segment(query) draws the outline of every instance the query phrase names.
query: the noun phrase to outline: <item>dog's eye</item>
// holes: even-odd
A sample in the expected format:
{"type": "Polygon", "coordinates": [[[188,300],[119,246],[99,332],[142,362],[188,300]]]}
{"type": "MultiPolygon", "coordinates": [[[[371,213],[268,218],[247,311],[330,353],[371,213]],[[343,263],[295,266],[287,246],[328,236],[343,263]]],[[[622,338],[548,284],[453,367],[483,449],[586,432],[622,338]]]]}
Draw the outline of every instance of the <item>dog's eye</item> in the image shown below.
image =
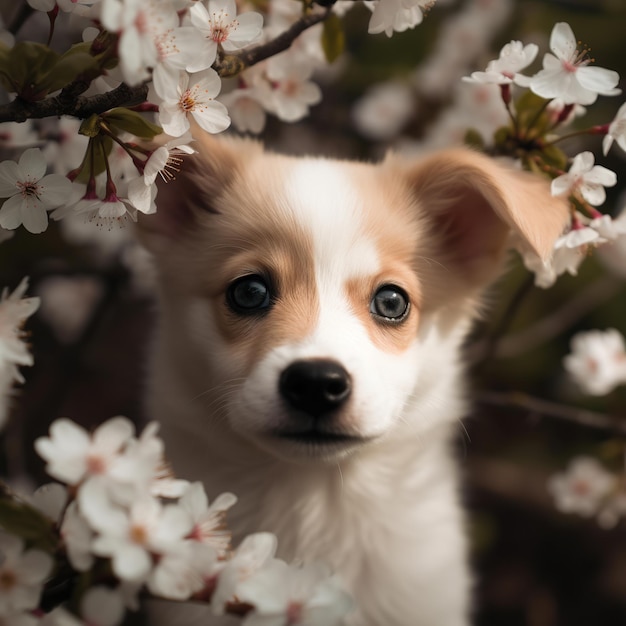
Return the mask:
{"type": "Polygon", "coordinates": [[[240,278],[234,281],[229,287],[226,294],[228,303],[235,312],[244,314],[249,313],[256,313],[269,307],[270,303],[270,290],[265,279],[258,275],[248,275],[240,278]]]}
{"type": "Polygon", "coordinates": [[[407,294],[400,288],[394,285],[384,285],[377,290],[371,301],[370,308],[370,312],[377,317],[381,318],[386,321],[398,322],[403,320],[408,314],[410,304],[407,294]]]}

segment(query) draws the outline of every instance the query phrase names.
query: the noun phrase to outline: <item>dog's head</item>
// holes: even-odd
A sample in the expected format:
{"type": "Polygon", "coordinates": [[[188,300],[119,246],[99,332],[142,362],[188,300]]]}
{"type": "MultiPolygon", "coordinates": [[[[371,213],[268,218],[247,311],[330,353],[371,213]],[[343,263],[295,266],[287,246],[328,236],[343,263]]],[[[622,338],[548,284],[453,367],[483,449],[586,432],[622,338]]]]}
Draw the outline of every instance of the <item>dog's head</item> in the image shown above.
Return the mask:
{"type": "Polygon", "coordinates": [[[163,316],[157,353],[161,384],[168,379],[168,389],[151,389],[152,394],[180,393],[180,402],[197,402],[197,433],[208,423],[216,423],[282,457],[335,459],[365,443],[401,430],[401,423],[420,433],[438,421],[456,419],[458,349],[485,286],[498,275],[512,231],[540,255],[546,258],[568,215],[565,203],[550,196],[548,186],[531,176],[502,166],[477,153],[461,149],[442,152],[411,164],[392,157],[378,165],[309,158],[294,158],[267,153],[257,143],[198,136],[198,154],[187,158],[177,179],[160,188],[158,212],[141,220],[140,236],[155,257],[160,277],[163,316]]]}

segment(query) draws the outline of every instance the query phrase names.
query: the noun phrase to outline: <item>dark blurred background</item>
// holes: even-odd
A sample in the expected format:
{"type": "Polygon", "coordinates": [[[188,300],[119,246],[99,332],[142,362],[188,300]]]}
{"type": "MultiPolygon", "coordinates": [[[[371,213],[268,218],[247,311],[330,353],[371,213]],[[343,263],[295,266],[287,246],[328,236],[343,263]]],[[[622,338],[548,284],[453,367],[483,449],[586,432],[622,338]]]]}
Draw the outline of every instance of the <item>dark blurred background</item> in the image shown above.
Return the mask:
{"type": "MultiPolygon", "coordinates": [[[[601,398],[584,397],[567,378],[561,364],[572,336],[580,330],[614,328],[626,333],[626,254],[613,270],[595,253],[582,264],[578,277],[563,276],[551,290],[537,289],[517,258],[511,258],[511,269],[490,294],[491,310],[478,324],[466,347],[475,404],[458,434],[458,451],[462,461],[476,576],[476,626],[626,626],[626,521],[607,531],[594,520],[558,513],[546,488],[547,480],[579,454],[593,455],[615,471],[623,471],[626,424],[626,391],[620,388],[601,398]],[[596,416],[612,416],[607,425],[598,426],[596,416]]],[[[456,100],[460,76],[483,68],[510,39],[539,43],[542,57],[554,22],[566,21],[590,48],[597,65],[626,73],[626,2],[622,0],[475,0],[466,2],[440,0],[420,27],[392,37],[367,35],[368,10],[358,6],[346,18],[346,53],[319,77],[325,97],[302,122],[290,125],[269,118],[261,139],[280,150],[376,159],[390,147],[417,152],[445,142],[441,122],[456,100]],[[413,99],[398,129],[376,139],[354,110],[372,85],[393,80],[413,99]],[[474,6],[495,14],[481,45],[472,47],[473,22],[452,31],[450,22],[474,6]],[[467,46],[461,60],[437,66],[437,58],[467,46]],[[467,45],[453,37],[469,36],[467,45]]],[[[54,222],[45,235],[33,236],[21,229],[0,247],[0,285],[13,289],[25,275],[31,279],[30,293],[43,296],[43,307],[27,324],[36,365],[23,371],[27,383],[16,391],[12,417],[1,437],[0,472],[18,486],[43,482],[42,465],[32,452],[32,441],[45,433],[52,420],[63,415],[90,427],[114,415],[127,415],[140,424],[146,419],[141,402],[145,357],[155,313],[145,262],[132,243],[132,232],[76,233],[54,222]]],[[[602,158],[598,136],[562,145],[570,155],[591,148],[598,162],[618,172],[618,187],[611,189],[603,211],[616,213],[625,205],[626,157],[616,146],[602,158]]],[[[611,121],[624,97],[600,98],[576,124],[582,127],[611,121]]],[[[25,33],[36,33],[46,26],[37,16],[25,25],[25,33]]],[[[14,6],[6,0],[0,2],[5,19],[14,6]]]]}

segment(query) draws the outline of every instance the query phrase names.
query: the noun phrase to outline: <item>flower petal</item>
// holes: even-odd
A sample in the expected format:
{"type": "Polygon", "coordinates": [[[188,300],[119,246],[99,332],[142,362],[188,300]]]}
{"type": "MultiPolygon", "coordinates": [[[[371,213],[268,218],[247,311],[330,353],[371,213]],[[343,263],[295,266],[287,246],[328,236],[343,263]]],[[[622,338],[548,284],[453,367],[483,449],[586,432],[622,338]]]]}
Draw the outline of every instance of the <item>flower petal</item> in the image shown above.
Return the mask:
{"type": "Polygon", "coordinates": [[[19,160],[19,167],[28,175],[31,180],[40,180],[45,174],[47,168],[47,164],[43,154],[39,148],[31,148],[24,151],[19,160]]]}
{"type": "Polygon", "coordinates": [[[51,174],[41,179],[39,186],[41,193],[41,200],[44,206],[48,209],[56,208],[60,205],[73,200],[72,193],[74,189],[72,182],[64,176],[56,174],[51,174]]]}
{"type": "Polygon", "coordinates": [[[613,91],[619,81],[619,74],[615,71],[593,66],[578,67],[577,73],[577,77],[580,84],[585,88],[600,94],[611,95],[619,95],[613,91]]]}
{"type": "Polygon", "coordinates": [[[230,119],[226,108],[221,102],[213,101],[204,105],[202,111],[192,113],[195,120],[201,128],[211,133],[219,133],[227,129],[230,125],[230,119]]]}
{"type": "Polygon", "coordinates": [[[558,22],[553,28],[550,39],[550,48],[555,55],[560,59],[571,60],[576,51],[576,38],[569,24],[565,22],[558,22]]]}
{"type": "Polygon", "coordinates": [[[152,565],[152,561],[147,551],[139,546],[133,545],[129,543],[115,552],[112,562],[114,573],[123,580],[128,581],[137,581],[144,580],[150,570],[152,565]]]}
{"type": "Polygon", "coordinates": [[[48,223],[48,216],[43,203],[39,200],[27,204],[26,202],[22,210],[22,221],[25,228],[31,233],[36,234],[43,232],[47,229],[48,223]]]}
{"type": "Polygon", "coordinates": [[[18,228],[22,223],[22,208],[26,203],[21,195],[16,195],[6,200],[0,209],[0,227],[11,230],[18,228]]]}
{"type": "Polygon", "coordinates": [[[124,444],[126,444],[135,433],[135,428],[133,424],[129,419],[120,416],[109,419],[98,427],[93,434],[93,443],[101,451],[111,454],[120,450],[124,444]]]}
{"type": "Polygon", "coordinates": [[[47,554],[39,550],[33,549],[25,552],[21,559],[19,565],[15,568],[19,574],[20,582],[27,585],[37,585],[43,582],[48,576],[52,570],[53,564],[52,558],[47,554]]]}

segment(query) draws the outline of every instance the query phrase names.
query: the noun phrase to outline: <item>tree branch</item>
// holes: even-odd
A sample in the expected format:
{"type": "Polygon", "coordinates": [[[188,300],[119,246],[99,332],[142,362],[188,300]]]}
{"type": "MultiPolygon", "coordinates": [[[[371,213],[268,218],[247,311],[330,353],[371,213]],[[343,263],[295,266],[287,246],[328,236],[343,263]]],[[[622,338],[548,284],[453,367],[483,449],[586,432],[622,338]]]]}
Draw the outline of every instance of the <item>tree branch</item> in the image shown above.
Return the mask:
{"type": "Polygon", "coordinates": [[[288,49],[297,37],[309,28],[325,20],[333,8],[329,8],[323,11],[311,13],[303,16],[285,31],[269,42],[262,44],[227,55],[222,54],[214,64],[213,67],[221,77],[231,77],[236,75],[247,68],[288,49]]]}
{"type": "Polygon", "coordinates": [[[478,394],[477,399],[478,403],[486,405],[524,410],[531,414],[558,419],[597,429],[608,430],[621,435],[626,435],[626,420],[619,417],[560,404],[533,397],[520,392],[513,392],[507,393],[486,391],[478,394]]]}
{"type": "MultiPolygon", "coordinates": [[[[129,107],[145,102],[148,90],[146,85],[131,87],[123,83],[110,92],[89,97],[78,97],[87,87],[83,81],[77,80],[63,89],[59,95],[35,102],[26,101],[18,97],[10,103],[0,106],[0,122],[14,121],[23,122],[29,119],[38,119],[66,115],[83,119],[95,114],[102,113],[112,108],[122,106],[129,107]]],[[[309,13],[301,18],[285,31],[269,42],[230,54],[220,56],[212,66],[221,77],[231,77],[256,64],[289,48],[296,38],[306,30],[326,19],[331,11],[331,7],[323,11],[309,13]]]]}
{"type": "Polygon", "coordinates": [[[77,117],[82,119],[94,114],[102,113],[112,108],[123,106],[133,106],[145,101],[148,89],[146,85],[131,87],[123,83],[111,91],[106,93],[88,97],[70,97],[78,87],[73,83],[57,96],[34,102],[28,102],[18,97],[10,103],[0,107],[0,122],[14,121],[23,122],[29,119],[39,119],[47,117],[66,115],[77,117]]]}

